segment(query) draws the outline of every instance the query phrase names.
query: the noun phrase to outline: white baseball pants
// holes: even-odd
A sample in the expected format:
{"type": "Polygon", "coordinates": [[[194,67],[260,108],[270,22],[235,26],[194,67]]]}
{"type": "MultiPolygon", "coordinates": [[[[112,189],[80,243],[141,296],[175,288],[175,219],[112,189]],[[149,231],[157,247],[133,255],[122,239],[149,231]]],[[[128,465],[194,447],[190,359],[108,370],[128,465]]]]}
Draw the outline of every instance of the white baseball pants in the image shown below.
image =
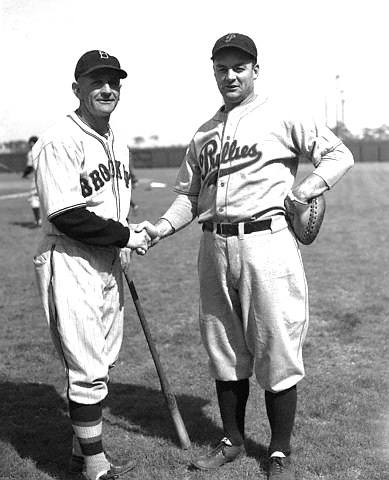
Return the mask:
{"type": "Polygon", "coordinates": [[[202,236],[198,260],[200,288],[200,329],[204,345],[209,357],[210,374],[217,380],[232,381],[250,377],[254,370],[258,383],[266,390],[277,392],[290,388],[304,377],[302,347],[308,326],[308,295],[305,274],[297,241],[287,227],[284,217],[274,217],[273,229],[235,236],[223,236],[206,230],[202,236]]]}
{"type": "Polygon", "coordinates": [[[67,394],[72,401],[84,404],[95,404],[104,399],[107,394],[108,371],[117,359],[121,347],[123,331],[123,288],[121,268],[118,248],[110,248],[89,246],[62,236],[49,236],[34,259],[37,280],[46,318],[49,325],[53,341],[65,369],[67,394]]]}

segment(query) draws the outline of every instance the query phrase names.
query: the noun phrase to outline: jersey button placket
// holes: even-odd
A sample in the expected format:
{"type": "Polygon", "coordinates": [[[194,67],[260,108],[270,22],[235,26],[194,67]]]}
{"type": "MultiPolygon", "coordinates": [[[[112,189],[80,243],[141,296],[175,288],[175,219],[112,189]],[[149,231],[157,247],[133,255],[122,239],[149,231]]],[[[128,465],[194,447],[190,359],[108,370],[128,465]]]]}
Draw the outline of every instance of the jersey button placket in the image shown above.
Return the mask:
{"type": "Polygon", "coordinates": [[[226,221],[224,220],[225,212],[225,190],[226,182],[224,176],[220,181],[218,178],[217,185],[216,202],[217,212],[219,217],[221,221],[226,221]]]}
{"type": "Polygon", "coordinates": [[[228,116],[225,121],[226,122],[223,130],[220,148],[220,156],[218,178],[217,182],[216,203],[216,207],[218,216],[221,221],[226,222],[226,188],[227,184],[226,177],[220,177],[220,170],[225,166],[223,161],[222,154],[225,144],[230,141],[230,135],[229,130],[230,128],[228,120],[228,116]]]}
{"type": "MultiPolygon", "coordinates": [[[[228,191],[227,191],[229,179],[229,175],[226,175],[221,178],[219,185],[220,189],[219,191],[220,193],[220,201],[223,205],[223,212],[225,220],[224,221],[228,222],[227,212],[228,208],[228,191]]],[[[233,140],[233,136],[231,133],[232,127],[231,123],[227,120],[226,126],[224,134],[225,142],[222,143],[228,142],[229,146],[233,140]]],[[[232,161],[228,160],[230,149],[228,149],[226,158],[223,164],[224,168],[227,168],[232,161]]]]}

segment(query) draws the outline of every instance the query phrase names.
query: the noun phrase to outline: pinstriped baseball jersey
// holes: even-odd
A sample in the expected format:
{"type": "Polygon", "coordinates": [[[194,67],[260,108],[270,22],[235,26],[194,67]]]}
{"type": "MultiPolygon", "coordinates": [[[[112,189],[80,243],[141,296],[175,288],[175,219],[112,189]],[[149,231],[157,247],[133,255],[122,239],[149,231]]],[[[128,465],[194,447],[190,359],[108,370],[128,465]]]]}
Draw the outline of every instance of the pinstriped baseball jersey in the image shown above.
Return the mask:
{"type": "Polygon", "coordinates": [[[89,127],[74,113],[70,113],[63,121],[50,129],[42,135],[33,149],[34,164],[36,172],[36,182],[42,201],[43,233],[53,235],[60,234],[50,219],[61,213],[76,207],[85,207],[90,211],[103,218],[116,220],[125,225],[130,206],[131,192],[131,183],[129,163],[129,153],[126,143],[118,141],[110,129],[107,138],[100,135],[89,127]]]}
{"type": "Polygon", "coordinates": [[[84,124],[75,113],[72,113],[42,135],[33,150],[33,159],[36,170],[36,181],[41,200],[43,224],[42,230],[43,236],[40,240],[34,262],[40,292],[47,320],[53,335],[55,345],[65,368],[67,394],[71,400],[84,404],[97,403],[107,395],[108,369],[114,362],[119,352],[122,340],[123,318],[123,296],[122,273],[118,247],[85,244],[60,233],[51,221],[57,215],[77,207],[83,207],[101,217],[118,221],[126,226],[130,207],[131,187],[129,164],[129,153],[126,143],[118,141],[110,129],[106,138],[84,124]]]}
{"type": "MultiPolygon", "coordinates": [[[[180,194],[198,196],[197,212],[200,222],[209,221],[224,223],[234,223],[256,218],[264,218],[284,210],[284,198],[292,187],[300,158],[308,158],[316,168],[314,172],[325,180],[329,187],[333,186],[353,164],[352,157],[339,139],[326,127],[320,127],[312,120],[297,121],[293,120],[284,120],[271,102],[255,98],[240,105],[227,113],[220,110],[196,132],[187,150],[186,156],[178,173],[175,191],[180,194]]],[[[177,224],[177,219],[170,218],[173,224],[177,224]]],[[[170,213],[164,215],[169,221],[170,213]]]]}

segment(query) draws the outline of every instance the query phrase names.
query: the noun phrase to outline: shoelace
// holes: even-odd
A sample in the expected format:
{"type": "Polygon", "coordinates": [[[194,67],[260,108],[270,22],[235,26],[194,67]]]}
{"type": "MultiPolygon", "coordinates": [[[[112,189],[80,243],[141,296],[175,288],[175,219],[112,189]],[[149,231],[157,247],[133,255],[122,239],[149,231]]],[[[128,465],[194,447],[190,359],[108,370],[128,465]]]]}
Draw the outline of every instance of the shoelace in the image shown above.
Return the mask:
{"type": "Polygon", "coordinates": [[[227,446],[228,447],[232,446],[231,442],[230,441],[227,437],[223,437],[225,438],[222,438],[217,446],[208,453],[209,456],[212,456],[216,454],[216,453],[223,452],[224,455],[224,453],[223,449],[227,446]]]}
{"type": "Polygon", "coordinates": [[[232,446],[232,444],[230,440],[226,437],[223,437],[220,442],[221,443],[222,443],[227,446],[232,446]]]}

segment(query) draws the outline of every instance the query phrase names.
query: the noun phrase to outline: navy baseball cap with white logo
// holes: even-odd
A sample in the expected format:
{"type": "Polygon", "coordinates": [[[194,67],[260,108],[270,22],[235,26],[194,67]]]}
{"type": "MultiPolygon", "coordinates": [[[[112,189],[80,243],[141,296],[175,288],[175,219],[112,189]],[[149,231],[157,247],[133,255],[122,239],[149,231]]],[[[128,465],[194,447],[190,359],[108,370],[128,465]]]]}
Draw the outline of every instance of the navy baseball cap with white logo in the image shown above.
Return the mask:
{"type": "Polygon", "coordinates": [[[249,37],[243,34],[237,33],[229,33],[218,39],[215,44],[212,50],[212,55],[211,59],[213,60],[216,54],[221,50],[227,48],[236,48],[241,50],[245,52],[257,60],[257,49],[255,44],[253,40],[249,37]]]}
{"type": "Polygon", "coordinates": [[[111,55],[104,51],[100,50],[93,50],[87,52],[81,56],[77,63],[74,74],[77,81],[80,76],[87,75],[98,70],[105,69],[114,70],[119,73],[120,78],[126,78],[127,74],[121,67],[119,62],[117,58],[111,55]]]}

